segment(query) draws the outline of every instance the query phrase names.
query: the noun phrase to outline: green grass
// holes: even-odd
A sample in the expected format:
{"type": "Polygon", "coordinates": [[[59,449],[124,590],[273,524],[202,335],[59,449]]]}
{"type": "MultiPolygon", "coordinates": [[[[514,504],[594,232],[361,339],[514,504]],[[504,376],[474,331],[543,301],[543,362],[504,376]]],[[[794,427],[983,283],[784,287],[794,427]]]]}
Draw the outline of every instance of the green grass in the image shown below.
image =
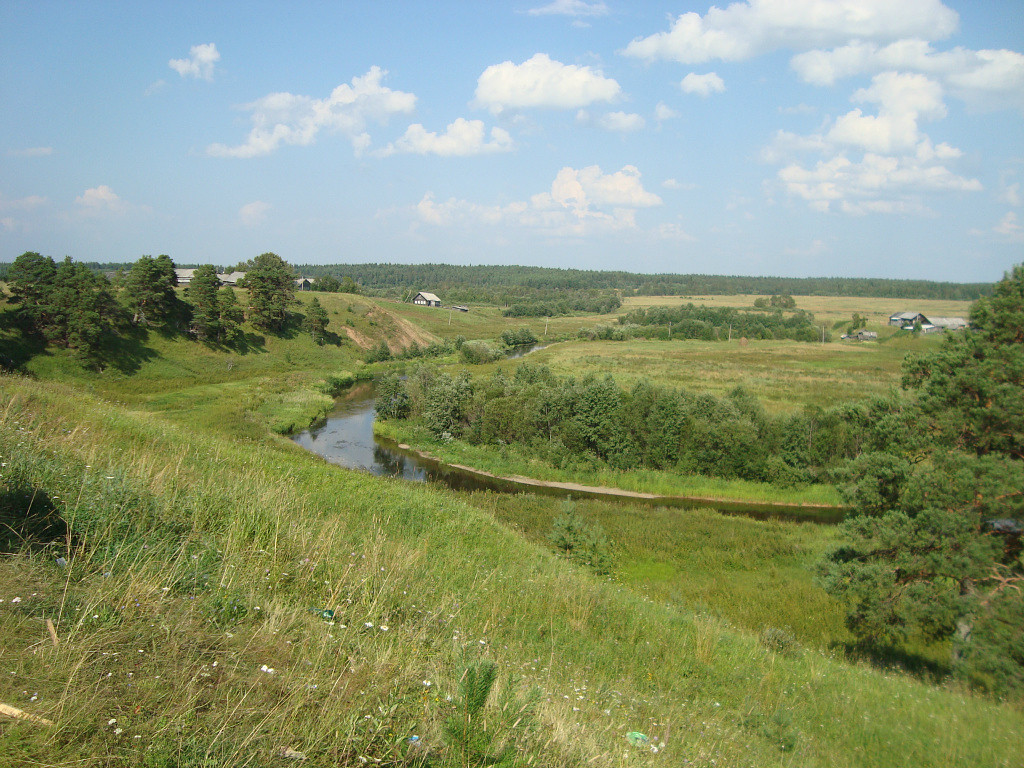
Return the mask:
{"type": "MultiPolygon", "coordinates": [[[[238,441],[155,414],[114,407],[74,387],[0,377],[0,446],[4,500],[15,498],[13,485],[51,502],[70,522],[71,532],[47,547],[28,541],[0,562],[0,700],[54,721],[52,729],[21,722],[2,726],[0,751],[16,763],[135,765],[265,765],[285,746],[304,752],[311,766],[402,761],[406,736],[417,733],[438,765],[457,765],[443,737],[447,693],[454,692],[468,663],[490,658],[499,665],[499,686],[522,695],[535,686],[542,692],[536,730],[520,733],[524,764],[560,766],[653,764],[851,766],[1011,765],[1018,760],[1024,720],[1019,710],[955,688],[941,688],[805,647],[793,652],[738,628],[742,623],[695,611],[688,597],[638,591],[629,574],[609,582],[570,565],[451,492],[338,470],[273,439],[238,441]],[[637,729],[667,744],[658,755],[629,748],[623,735],[637,729]],[[42,622],[53,618],[61,644],[54,649],[42,622]],[[334,608],[333,626],[309,609],[334,608]],[[55,553],[71,554],[69,569],[54,566],[55,553]]],[[[732,545],[787,535],[770,526],[727,534],[709,515],[702,531],[665,546],[693,546],[722,530],[721,558],[732,545]]],[[[785,558],[785,546],[765,542],[749,558],[785,558]]]]}
{"type": "Polygon", "coordinates": [[[612,374],[620,385],[627,388],[644,379],[660,385],[722,395],[741,385],[762,402],[769,412],[786,412],[810,405],[828,407],[877,395],[886,396],[899,386],[902,361],[908,352],[930,349],[941,340],[937,338],[900,338],[888,343],[842,343],[812,344],[788,341],[711,342],[699,341],[578,341],[561,343],[530,354],[530,363],[547,365],[558,375],[612,374]]]}

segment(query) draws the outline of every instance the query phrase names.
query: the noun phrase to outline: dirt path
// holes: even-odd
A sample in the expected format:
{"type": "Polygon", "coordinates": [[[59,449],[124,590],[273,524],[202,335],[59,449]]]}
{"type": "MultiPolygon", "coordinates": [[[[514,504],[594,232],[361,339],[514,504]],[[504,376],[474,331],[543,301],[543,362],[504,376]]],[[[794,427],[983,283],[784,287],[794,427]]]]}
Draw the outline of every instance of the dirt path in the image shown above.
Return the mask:
{"type": "Polygon", "coordinates": [[[448,463],[428,452],[415,449],[404,443],[399,443],[398,448],[440,465],[476,476],[524,486],[574,492],[591,497],[624,498],[664,504],[668,506],[706,506],[725,510],[770,513],[802,513],[810,515],[819,513],[827,517],[842,516],[844,508],[830,505],[806,503],[757,501],[697,496],[673,496],[634,491],[604,486],[595,486],[569,482],[549,481],[517,475],[501,475],[465,465],[448,463]]]}

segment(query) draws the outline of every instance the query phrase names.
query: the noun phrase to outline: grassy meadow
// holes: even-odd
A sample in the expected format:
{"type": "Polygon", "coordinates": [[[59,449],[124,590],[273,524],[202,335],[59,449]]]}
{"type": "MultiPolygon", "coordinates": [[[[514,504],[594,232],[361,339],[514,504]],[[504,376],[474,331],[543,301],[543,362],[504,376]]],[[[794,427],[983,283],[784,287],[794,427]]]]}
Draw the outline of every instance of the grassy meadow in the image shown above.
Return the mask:
{"type": "MultiPolygon", "coordinates": [[[[494,339],[504,329],[544,323],[501,318],[498,308],[449,313],[342,294],[316,294],[330,316],[328,343],[319,347],[295,327],[278,338],[246,329],[245,343],[228,348],[152,331],[130,341],[119,364],[98,372],[85,370],[65,351],[48,349],[23,363],[24,375],[0,375],[0,702],[46,721],[0,718],[0,764],[138,767],[408,765],[467,768],[508,749],[506,764],[529,766],[1014,766],[1024,739],[1023,710],[902,667],[941,671],[940,649],[924,649],[920,658],[874,660],[851,650],[839,607],[815,585],[810,567],[835,536],[829,527],[578,500],[579,513],[601,524],[613,545],[613,572],[602,576],[559,557],[545,538],[562,502],[536,495],[465,494],[342,470],[306,453],[281,436],[325,414],[333,403],[322,386],[326,377],[369,376],[382,367],[362,363],[363,351],[384,337],[397,349],[447,336],[494,339]],[[460,682],[484,661],[497,664],[495,691],[475,721],[473,744],[458,741],[451,727],[466,711],[460,682]],[[636,730],[649,738],[634,745],[625,736],[636,730]]],[[[641,374],[653,381],[721,393],[741,382],[776,410],[887,391],[897,382],[900,356],[933,340],[896,338],[880,345],[704,344],[697,342],[563,342],[530,356],[560,373],[612,372],[624,386],[641,374]]],[[[666,482],[665,478],[585,476],[574,479],[593,483],[666,482]]],[[[559,318],[562,335],[609,318],[559,318]]],[[[12,328],[0,327],[5,352],[16,343],[12,328]]],[[[491,457],[499,468],[518,460],[507,454],[491,457]]]]}
{"type": "Polygon", "coordinates": [[[1013,765],[1024,733],[1024,715],[1010,706],[841,658],[804,643],[757,635],[684,601],[636,588],[635,574],[609,580],[576,568],[451,492],[347,472],[267,441],[242,442],[106,402],[65,385],[2,377],[0,429],[5,513],[29,499],[34,510],[0,569],[1,701],[53,722],[10,721],[2,726],[0,746],[14,764],[149,765],[270,765],[288,749],[304,753],[307,765],[406,764],[463,765],[444,736],[464,670],[483,658],[499,665],[498,693],[479,723],[496,745],[512,744],[525,765],[1013,765]],[[624,734],[642,731],[659,750],[631,746],[624,734]],[[45,543],[57,511],[68,526],[45,543]],[[527,708],[533,717],[502,717],[527,708]],[[44,620],[54,624],[55,645],[44,620]]]}
{"type": "Polygon", "coordinates": [[[683,341],[633,340],[626,342],[602,341],[579,341],[563,342],[530,354],[530,363],[544,364],[560,375],[612,374],[620,386],[629,387],[643,379],[662,385],[721,395],[741,385],[761,401],[769,412],[787,412],[808,405],[827,407],[876,395],[885,396],[899,386],[902,361],[907,353],[931,349],[941,342],[939,335],[928,337],[901,336],[884,343],[834,342],[823,344],[768,340],[710,342],[694,340],[683,341]]]}

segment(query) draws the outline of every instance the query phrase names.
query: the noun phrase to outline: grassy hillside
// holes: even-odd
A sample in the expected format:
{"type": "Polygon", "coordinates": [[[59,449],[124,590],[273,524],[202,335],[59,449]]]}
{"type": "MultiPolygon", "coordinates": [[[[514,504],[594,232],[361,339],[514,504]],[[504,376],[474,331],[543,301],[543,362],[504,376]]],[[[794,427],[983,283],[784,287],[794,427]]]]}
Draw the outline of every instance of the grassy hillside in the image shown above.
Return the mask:
{"type": "Polygon", "coordinates": [[[65,386],[6,377],[0,381],[4,513],[9,516],[30,498],[35,516],[19,530],[20,547],[0,565],[1,700],[54,722],[50,727],[20,720],[3,725],[0,747],[14,761],[116,765],[266,765],[285,749],[302,751],[312,766],[425,759],[437,765],[465,765],[444,729],[464,671],[482,658],[497,662],[501,689],[476,727],[518,746],[524,765],[1011,765],[1018,759],[1024,721],[1018,709],[847,662],[778,638],[759,639],[677,602],[657,599],[574,568],[448,492],[336,470],[282,443],[237,441],[183,427],[162,416],[115,406],[65,386]],[[536,695],[536,718],[510,719],[501,731],[502,704],[515,713],[536,695]],[[658,752],[626,742],[631,730],[651,736],[658,752]],[[45,618],[54,622],[58,645],[47,634],[45,618]],[[334,611],[332,623],[309,609],[334,611]]]}
{"type": "MultiPolygon", "coordinates": [[[[443,313],[354,296],[317,294],[330,316],[330,342],[321,347],[293,328],[280,338],[248,332],[244,346],[219,347],[153,331],[130,346],[127,366],[87,372],[64,351],[50,349],[26,362],[27,377],[0,374],[0,702],[51,722],[0,718],[0,764],[110,766],[272,766],[302,752],[305,765],[476,765],[508,748],[506,764],[549,766],[603,765],[1005,766],[1018,765],[1024,727],[1022,709],[929,680],[934,659],[911,659],[920,675],[850,659],[837,608],[813,582],[808,567],[831,540],[829,529],[581,501],[582,514],[601,523],[616,545],[616,565],[608,577],[555,556],[545,538],[560,502],[529,496],[465,495],[341,470],[309,455],[277,435],[329,409],[324,378],[374,371],[361,362],[364,348],[387,336],[397,348],[450,335],[496,337],[506,321],[493,309],[448,332],[443,313]],[[456,734],[465,709],[459,682],[485,662],[497,664],[496,688],[465,737],[456,734]],[[630,732],[643,732],[650,741],[632,744],[630,732]]],[[[684,370],[697,389],[742,382],[760,364],[766,392],[790,390],[792,400],[827,392],[845,375],[891,380],[898,355],[879,345],[796,355],[788,345],[736,350],[680,342],[572,343],[536,354],[553,367],[614,371],[625,382],[636,365],[667,383],[684,370]]],[[[0,343],[11,343],[13,330],[0,328],[0,343]]]]}

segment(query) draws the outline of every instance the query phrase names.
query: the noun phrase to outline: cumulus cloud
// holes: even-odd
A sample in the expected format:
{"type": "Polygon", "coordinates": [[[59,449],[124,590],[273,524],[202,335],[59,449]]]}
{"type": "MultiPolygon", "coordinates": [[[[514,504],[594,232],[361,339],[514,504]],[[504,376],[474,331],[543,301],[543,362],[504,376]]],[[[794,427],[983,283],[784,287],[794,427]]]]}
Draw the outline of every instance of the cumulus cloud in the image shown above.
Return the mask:
{"type": "Polygon", "coordinates": [[[97,216],[107,214],[125,214],[128,210],[128,204],[123,200],[107,185],[102,185],[85,190],[81,196],[76,197],[74,202],[80,212],[88,216],[97,216]]]}
{"type": "Polygon", "coordinates": [[[259,224],[264,220],[267,213],[272,207],[270,204],[263,201],[257,200],[244,205],[240,208],[238,213],[240,222],[246,226],[255,226],[259,224]]]}
{"type": "Polygon", "coordinates": [[[847,144],[861,147],[867,150],[884,153],[910,150],[923,141],[918,120],[936,120],[946,116],[941,86],[923,75],[886,72],[875,76],[870,87],[856,91],[851,99],[856,102],[879,104],[878,115],[866,115],[858,108],[838,118],[828,133],[828,139],[839,144],[847,144]]]}
{"type": "Polygon", "coordinates": [[[936,51],[929,42],[919,39],[905,39],[883,46],[870,42],[858,41],[830,50],[813,50],[794,56],[790,64],[801,79],[812,84],[828,86],[843,78],[889,70],[921,73],[937,80],[954,95],[977,106],[999,108],[1011,105],[1024,110],[1024,54],[1008,50],[971,50],[960,47],[945,52],[936,51]]]}
{"type": "Polygon", "coordinates": [[[626,113],[619,111],[604,115],[598,120],[598,124],[604,129],[615,132],[632,132],[640,130],[645,127],[645,120],[640,115],[632,113],[626,113]]]}
{"type": "Polygon", "coordinates": [[[691,64],[715,60],[738,61],[780,49],[801,51],[843,45],[853,40],[885,42],[907,38],[942,39],[949,36],[958,26],[958,15],[938,0],[860,0],[856,2],[841,0],[750,0],[731,4],[724,8],[713,7],[703,16],[693,12],[682,14],[672,22],[669,30],[633,40],[623,53],[646,60],[668,60],[691,64]]]}
{"type": "Polygon", "coordinates": [[[418,221],[437,226],[513,226],[535,230],[554,235],[582,235],[627,229],[636,227],[635,213],[637,209],[661,205],[661,198],[643,188],[639,170],[633,166],[626,166],[616,173],[604,174],[598,165],[579,169],[564,167],[558,172],[549,190],[533,195],[526,201],[519,201],[503,206],[487,206],[453,198],[439,203],[429,192],[413,209],[418,221]]]}
{"type": "Polygon", "coordinates": [[[334,131],[348,138],[357,154],[363,151],[370,145],[370,138],[365,129],[369,122],[385,124],[392,115],[412,112],[417,98],[411,93],[391,90],[381,84],[386,72],[375,65],[365,75],[354,77],[350,83],[337,86],[328,97],[320,99],[283,92],[270,94],[241,107],[251,113],[252,128],[245,142],[237,146],[213,144],[206,149],[211,156],[245,158],[269,154],[283,144],[305,146],[313,143],[321,130],[334,131]]]}
{"type": "Polygon", "coordinates": [[[659,102],[655,108],[655,117],[658,122],[661,122],[678,117],[679,113],[666,105],[664,102],[659,102]]]}
{"type": "Polygon", "coordinates": [[[214,43],[209,43],[191,46],[189,58],[179,59],[173,59],[169,60],[169,66],[183,77],[191,77],[212,80],[214,67],[221,57],[214,43]]]}
{"type": "Polygon", "coordinates": [[[487,67],[478,79],[474,103],[497,114],[506,109],[539,108],[576,109],[598,102],[609,102],[619,96],[621,89],[616,80],[606,77],[599,71],[587,66],[569,65],[553,60],[544,53],[539,53],[519,65],[509,61],[487,67]]]}
{"type": "Polygon", "coordinates": [[[1017,214],[1011,211],[1006,213],[997,225],[992,229],[995,233],[1014,242],[1024,242],[1024,227],[1019,223],[1017,214]]]}
{"type": "Polygon", "coordinates": [[[982,189],[979,180],[956,175],[946,164],[962,156],[961,150],[944,143],[935,144],[921,129],[922,121],[942,119],[947,113],[940,84],[920,74],[885,72],[875,76],[870,85],[855,92],[852,97],[853,102],[877,106],[877,113],[869,114],[858,108],[825,123],[821,132],[805,136],[779,131],[761,156],[767,163],[784,164],[777,176],[790,195],[805,200],[815,210],[861,214],[877,212],[900,213],[928,213],[930,209],[922,201],[924,195],[942,191],[971,192],[982,189]],[[811,167],[799,159],[809,153],[824,157],[811,167]],[[851,152],[863,152],[861,160],[847,156],[851,152]]]}
{"type": "Polygon", "coordinates": [[[531,9],[526,12],[530,15],[563,15],[577,17],[594,17],[607,15],[609,11],[608,6],[603,2],[586,2],[582,0],[553,0],[553,2],[541,7],[531,9]]]}
{"type": "Polygon", "coordinates": [[[479,120],[469,120],[459,118],[448,126],[443,134],[429,132],[420,124],[410,125],[403,136],[379,152],[382,157],[399,153],[432,154],[443,156],[466,156],[510,151],[515,147],[509,132],[496,126],[490,130],[490,141],[487,140],[484,123],[479,120]]]}
{"type": "Polygon", "coordinates": [[[842,154],[827,160],[820,161],[811,169],[798,164],[791,164],[780,170],[778,175],[790,194],[804,199],[813,208],[822,212],[833,210],[854,214],[877,212],[896,213],[927,213],[927,208],[920,200],[920,193],[948,191],[980,191],[982,187],[979,181],[958,176],[942,165],[920,161],[914,157],[889,157],[867,153],[860,162],[854,162],[842,154]]]}
{"type": "Polygon", "coordinates": [[[724,82],[720,76],[713,72],[701,75],[691,72],[684,77],[680,84],[681,89],[687,93],[691,93],[706,97],[713,93],[719,93],[725,91],[725,86],[724,82]]]}

